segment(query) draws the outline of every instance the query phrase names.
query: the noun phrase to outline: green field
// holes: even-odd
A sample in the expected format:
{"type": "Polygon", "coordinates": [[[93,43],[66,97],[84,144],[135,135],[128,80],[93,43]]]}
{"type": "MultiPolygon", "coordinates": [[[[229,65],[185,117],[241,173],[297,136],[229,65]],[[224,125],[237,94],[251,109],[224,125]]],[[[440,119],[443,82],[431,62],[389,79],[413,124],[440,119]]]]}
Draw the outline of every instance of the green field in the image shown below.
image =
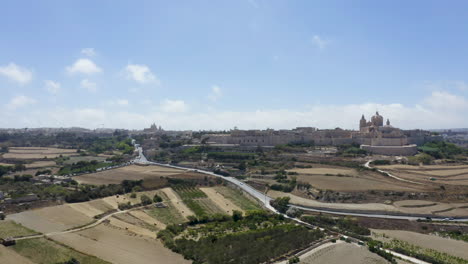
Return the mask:
{"type": "Polygon", "coordinates": [[[242,209],[247,211],[248,210],[258,210],[262,208],[254,201],[248,198],[242,191],[223,186],[219,186],[214,188],[227,199],[231,200],[233,203],[242,209]]]}
{"type": "Polygon", "coordinates": [[[105,264],[109,263],[93,256],[86,255],[82,253],[76,251],[70,248],[50,240],[43,238],[33,239],[23,240],[17,241],[17,244],[11,247],[19,254],[31,260],[32,262],[41,264],[58,263],[68,261],[73,258],[79,261],[80,264],[105,264]]]}
{"type": "Polygon", "coordinates": [[[180,224],[185,222],[186,221],[182,214],[179,212],[168,198],[163,192],[157,192],[157,193],[163,200],[163,202],[168,206],[165,208],[157,208],[151,207],[151,209],[149,209],[145,210],[146,213],[156,219],[167,225],[172,224],[180,224]]]}
{"type": "Polygon", "coordinates": [[[0,238],[15,237],[31,235],[35,234],[39,234],[39,232],[34,231],[23,226],[22,225],[12,221],[0,221],[0,238]]]}
{"type": "Polygon", "coordinates": [[[188,208],[190,208],[195,214],[197,216],[209,215],[219,213],[224,213],[223,209],[218,207],[214,202],[212,202],[204,192],[195,187],[187,186],[182,186],[178,187],[173,188],[181,198],[188,208]]]}

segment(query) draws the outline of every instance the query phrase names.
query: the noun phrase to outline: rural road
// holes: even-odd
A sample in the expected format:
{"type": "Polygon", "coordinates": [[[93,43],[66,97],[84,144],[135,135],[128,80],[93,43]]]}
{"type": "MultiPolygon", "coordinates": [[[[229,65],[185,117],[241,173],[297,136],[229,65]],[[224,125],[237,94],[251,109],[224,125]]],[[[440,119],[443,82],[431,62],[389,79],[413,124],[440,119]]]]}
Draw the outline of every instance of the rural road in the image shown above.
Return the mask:
{"type": "MultiPolygon", "coordinates": [[[[144,155],[141,147],[137,148],[139,154],[139,158],[135,159],[135,163],[159,165],[161,166],[178,169],[194,171],[216,177],[220,177],[234,184],[260,201],[270,210],[277,211],[269,204],[272,198],[248,185],[243,182],[232,177],[227,177],[208,171],[196,169],[192,169],[184,167],[167,164],[148,161],[144,155]]],[[[318,207],[310,207],[291,204],[289,205],[305,211],[318,212],[331,214],[364,217],[392,219],[407,220],[416,220],[424,218],[423,216],[412,215],[408,214],[389,214],[365,212],[358,212],[342,211],[334,209],[318,207]]],[[[431,216],[433,221],[442,221],[448,217],[438,216],[431,216]]],[[[386,172],[382,171],[390,176],[402,181],[413,182],[402,179],[392,175],[386,172]]],[[[468,222],[468,218],[456,218],[455,221],[468,222]]],[[[365,164],[365,166],[370,168],[370,161],[365,164]]]]}
{"type": "MultiPolygon", "coordinates": [[[[424,185],[422,184],[424,183],[411,181],[409,180],[403,179],[392,174],[388,172],[375,168],[378,172],[385,174],[389,177],[393,178],[399,181],[411,183],[420,185],[424,185]]],[[[368,160],[364,165],[367,168],[372,169],[374,168],[370,166],[370,163],[374,160],[368,160]]]]}
{"type": "Polygon", "coordinates": [[[68,230],[55,232],[48,233],[28,236],[18,237],[16,237],[12,238],[18,241],[19,240],[32,239],[36,238],[47,237],[57,235],[70,233],[82,231],[96,226],[100,224],[109,218],[115,215],[129,212],[130,211],[145,207],[146,206],[140,206],[138,207],[132,208],[125,210],[115,212],[105,216],[96,221],[84,226],[68,230]]]}

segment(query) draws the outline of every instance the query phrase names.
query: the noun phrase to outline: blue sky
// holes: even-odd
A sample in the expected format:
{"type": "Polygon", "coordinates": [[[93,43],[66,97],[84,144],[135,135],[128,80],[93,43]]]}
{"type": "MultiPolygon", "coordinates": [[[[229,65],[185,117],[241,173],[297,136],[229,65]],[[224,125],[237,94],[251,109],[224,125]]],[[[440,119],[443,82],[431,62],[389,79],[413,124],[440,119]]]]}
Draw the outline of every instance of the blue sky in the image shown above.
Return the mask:
{"type": "Polygon", "coordinates": [[[0,48],[0,110],[4,113],[0,118],[0,127],[70,126],[143,128],[154,122],[170,129],[229,129],[235,126],[242,128],[287,128],[302,126],[357,128],[361,113],[367,116],[378,110],[396,126],[406,128],[435,128],[468,127],[468,22],[466,1],[299,1],[266,1],[260,0],[212,1],[25,1],[4,1],[0,10],[1,35],[0,48]]]}

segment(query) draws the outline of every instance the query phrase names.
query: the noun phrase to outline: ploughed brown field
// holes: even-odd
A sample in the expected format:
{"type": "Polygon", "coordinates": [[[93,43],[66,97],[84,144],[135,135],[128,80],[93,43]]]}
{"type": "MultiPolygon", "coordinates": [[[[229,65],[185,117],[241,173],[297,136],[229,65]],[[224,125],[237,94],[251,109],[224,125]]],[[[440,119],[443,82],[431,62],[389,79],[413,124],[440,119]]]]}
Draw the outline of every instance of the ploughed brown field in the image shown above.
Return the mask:
{"type": "Polygon", "coordinates": [[[314,188],[323,190],[344,191],[344,192],[351,191],[386,190],[391,191],[422,191],[428,189],[425,186],[398,181],[392,178],[388,177],[376,172],[368,171],[359,171],[356,169],[343,167],[319,165],[312,168],[297,168],[287,171],[297,173],[296,177],[298,181],[311,184],[314,188]]]}
{"type": "Polygon", "coordinates": [[[8,153],[3,154],[3,158],[8,159],[25,159],[23,160],[32,159],[43,159],[44,157],[51,158],[55,158],[61,155],[66,156],[77,155],[76,149],[61,149],[57,148],[35,147],[10,147],[8,153]]]}
{"type": "Polygon", "coordinates": [[[468,165],[425,165],[421,166],[401,165],[387,165],[385,166],[377,166],[381,169],[389,172],[395,175],[404,179],[426,183],[439,184],[437,183],[444,184],[460,186],[468,186],[468,165]]]}
{"type": "MultiPolygon", "coordinates": [[[[7,221],[14,221],[30,229],[47,234],[54,233],[49,238],[76,250],[112,263],[154,263],[158,264],[175,263],[191,263],[180,255],[173,252],[162,244],[156,237],[157,232],[165,228],[167,224],[172,224],[173,216],[178,216],[180,221],[186,221],[186,216],[194,214],[184,203],[175,191],[170,188],[166,188],[158,190],[141,192],[136,193],[136,198],[130,198],[130,194],[108,197],[87,202],[62,205],[27,211],[7,216],[7,221]],[[128,203],[135,204],[140,202],[140,198],[143,194],[153,197],[156,193],[163,198],[167,208],[158,208],[153,205],[117,214],[110,217],[102,223],[94,227],[76,232],[62,234],[58,232],[85,226],[95,221],[94,216],[116,211],[118,203],[128,203]]],[[[242,210],[230,200],[218,193],[215,188],[202,188],[208,197],[203,199],[217,205],[225,205],[226,210],[242,210]]],[[[5,252],[8,259],[18,259],[18,263],[30,263],[14,252],[5,252]]]]}

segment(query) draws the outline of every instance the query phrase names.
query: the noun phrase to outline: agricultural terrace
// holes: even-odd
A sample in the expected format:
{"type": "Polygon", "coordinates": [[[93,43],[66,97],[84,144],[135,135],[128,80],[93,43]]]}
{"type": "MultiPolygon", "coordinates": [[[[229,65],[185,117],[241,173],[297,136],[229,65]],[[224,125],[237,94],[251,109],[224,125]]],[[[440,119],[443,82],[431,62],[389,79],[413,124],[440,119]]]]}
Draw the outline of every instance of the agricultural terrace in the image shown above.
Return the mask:
{"type": "Polygon", "coordinates": [[[164,188],[156,193],[163,199],[163,203],[167,206],[164,208],[159,208],[153,207],[144,209],[144,212],[148,215],[161,222],[165,225],[175,224],[179,224],[183,223],[187,221],[187,216],[194,214],[177,196],[171,188],[164,188]]]}
{"type": "MultiPolygon", "coordinates": [[[[174,169],[165,167],[152,165],[148,166],[131,165],[115,169],[109,170],[93,173],[81,175],[73,178],[80,183],[87,184],[99,185],[106,184],[118,184],[125,180],[149,180],[156,181],[164,177],[168,177],[184,173],[183,170],[174,169]]],[[[180,177],[184,177],[183,175],[180,177]]]]}
{"type": "Polygon", "coordinates": [[[468,186],[468,165],[423,165],[419,166],[407,165],[381,165],[383,166],[376,166],[381,169],[389,172],[401,178],[410,180],[414,181],[418,181],[429,184],[442,184],[464,186],[468,186]]]}
{"type": "Polygon", "coordinates": [[[466,250],[467,246],[467,242],[447,238],[441,237],[434,235],[430,235],[407,231],[399,230],[379,230],[373,229],[372,231],[374,239],[381,240],[389,243],[392,239],[400,240],[423,248],[430,249],[445,253],[454,256],[466,259],[468,260],[468,253],[466,250]]]}
{"type": "Polygon", "coordinates": [[[254,199],[245,194],[240,190],[231,188],[224,186],[217,186],[213,188],[218,193],[225,197],[226,199],[230,200],[238,207],[245,211],[250,210],[257,210],[261,209],[261,207],[258,202],[254,199]]]}
{"type": "Polygon", "coordinates": [[[72,259],[78,260],[80,264],[106,264],[110,263],[96,257],[79,252],[69,247],[48,239],[42,238],[35,239],[23,240],[17,241],[16,245],[10,247],[20,255],[30,260],[35,263],[60,263],[68,261],[72,259]]]}
{"type": "MultiPolygon", "coordinates": [[[[108,263],[95,257],[78,252],[68,247],[47,239],[41,238],[36,239],[20,240],[14,245],[0,250],[2,261],[11,258],[19,261],[10,263],[59,263],[71,260],[73,258],[77,260],[81,263],[96,264],[101,264],[108,263]],[[3,253],[8,254],[6,259],[4,258],[3,253]],[[8,252],[12,250],[15,252],[8,252]],[[30,261],[26,261],[27,258],[30,261]]],[[[38,234],[37,232],[11,221],[2,221],[0,224],[0,238],[10,237],[22,236],[38,234]]],[[[4,247],[0,245],[1,249],[4,247]]]]}
{"type": "Polygon", "coordinates": [[[42,159],[46,158],[49,159],[56,158],[60,156],[69,156],[78,155],[77,150],[75,149],[64,149],[54,148],[32,147],[10,147],[8,153],[4,153],[2,158],[9,159],[25,160],[34,159],[42,159]]]}
{"type": "Polygon", "coordinates": [[[31,235],[38,234],[38,232],[32,230],[12,221],[0,221],[0,238],[15,237],[31,235]]]}
{"type": "Polygon", "coordinates": [[[353,168],[340,167],[336,166],[315,165],[311,168],[298,168],[287,170],[288,173],[296,178],[298,182],[302,182],[310,184],[313,188],[321,190],[346,191],[349,192],[375,190],[402,191],[417,191],[426,190],[427,188],[413,184],[409,184],[406,182],[401,182],[373,171],[367,170],[360,170],[353,168]]]}
{"type": "Polygon", "coordinates": [[[209,215],[219,213],[225,213],[227,212],[215,204],[216,203],[209,199],[207,195],[202,191],[198,188],[193,186],[187,185],[180,185],[173,188],[178,195],[191,211],[198,217],[208,216],[209,215]]]}
{"type": "Polygon", "coordinates": [[[344,259],[346,263],[376,264],[384,264],[389,263],[385,259],[371,252],[364,246],[359,246],[355,244],[347,243],[338,241],[336,243],[322,247],[317,248],[317,250],[312,250],[312,252],[308,252],[303,256],[301,256],[301,263],[306,264],[320,264],[324,263],[331,264],[342,264],[344,259]]]}

